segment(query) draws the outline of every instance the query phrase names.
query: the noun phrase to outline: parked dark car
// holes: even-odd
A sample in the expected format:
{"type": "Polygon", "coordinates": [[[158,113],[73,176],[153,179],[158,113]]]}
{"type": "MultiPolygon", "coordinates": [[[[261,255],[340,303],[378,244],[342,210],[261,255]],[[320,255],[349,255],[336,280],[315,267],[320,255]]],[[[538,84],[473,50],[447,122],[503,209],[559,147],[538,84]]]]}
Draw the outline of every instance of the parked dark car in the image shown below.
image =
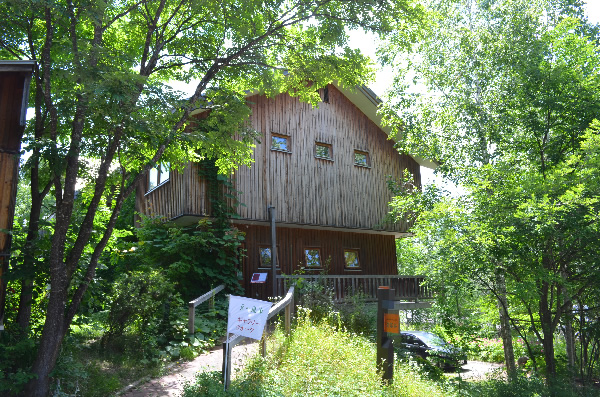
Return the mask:
{"type": "Polygon", "coordinates": [[[429,361],[433,364],[445,368],[456,368],[467,363],[466,356],[459,348],[448,343],[442,338],[430,332],[416,331],[404,331],[400,333],[401,346],[399,346],[399,354],[406,353],[413,356],[418,356],[429,361]]]}

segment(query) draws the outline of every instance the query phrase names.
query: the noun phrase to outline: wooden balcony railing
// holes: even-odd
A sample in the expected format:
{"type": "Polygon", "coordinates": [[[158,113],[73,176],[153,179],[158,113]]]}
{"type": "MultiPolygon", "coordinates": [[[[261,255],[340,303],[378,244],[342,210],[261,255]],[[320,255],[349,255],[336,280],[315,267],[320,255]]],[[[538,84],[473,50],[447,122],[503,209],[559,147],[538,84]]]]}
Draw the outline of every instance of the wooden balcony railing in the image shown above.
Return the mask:
{"type": "Polygon", "coordinates": [[[341,301],[345,299],[348,295],[362,294],[366,300],[377,300],[377,290],[379,286],[388,286],[395,290],[395,300],[409,300],[434,299],[433,291],[423,282],[427,279],[423,276],[379,275],[277,275],[278,294],[280,295],[290,287],[303,280],[323,283],[334,291],[334,300],[341,301]]]}

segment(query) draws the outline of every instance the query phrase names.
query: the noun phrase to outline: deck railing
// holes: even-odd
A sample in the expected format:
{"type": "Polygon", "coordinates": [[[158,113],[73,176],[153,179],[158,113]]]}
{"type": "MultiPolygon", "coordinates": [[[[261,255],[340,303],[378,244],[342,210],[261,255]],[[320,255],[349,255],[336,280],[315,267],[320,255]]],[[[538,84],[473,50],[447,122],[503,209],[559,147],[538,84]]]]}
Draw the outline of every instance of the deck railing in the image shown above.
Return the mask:
{"type": "Polygon", "coordinates": [[[347,296],[359,293],[363,295],[366,300],[377,301],[377,289],[381,286],[387,286],[395,290],[395,298],[398,300],[409,300],[430,299],[434,298],[433,291],[424,283],[425,277],[421,276],[382,275],[278,275],[277,280],[279,295],[293,285],[298,285],[304,281],[320,282],[334,290],[334,300],[339,301],[343,301],[347,296]]]}
{"type": "Polygon", "coordinates": [[[214,296],[225,288],[224,284],[219,286],[199,297],[193,300],[188,303],[188,334],[195,334],[195,311],[197,306],[205,301],[209,300],[209,310],[212,310],[214,307],[214,296]]]}

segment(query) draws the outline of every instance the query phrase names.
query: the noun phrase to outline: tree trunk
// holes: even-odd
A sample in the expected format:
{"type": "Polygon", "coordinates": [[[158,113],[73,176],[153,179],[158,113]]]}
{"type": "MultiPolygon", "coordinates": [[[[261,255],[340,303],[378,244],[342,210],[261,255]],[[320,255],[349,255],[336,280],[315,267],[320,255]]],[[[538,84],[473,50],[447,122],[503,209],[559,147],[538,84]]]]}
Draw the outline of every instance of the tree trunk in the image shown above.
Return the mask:
{"type": "Polygon", "coordinates": [[[550,286],[547,281],[543,281],[540,296],[539,308],[540,324],[543,333],[542,342],[546,364],[546,373],[547,381],[550,385],[555,379],[556,375],[556,366],[554,354],[554,332],[555,328],[554,323],[560,316],[560,312],[556,314],[557,318],[553,319],[552,312],[552,303],[549,299],[550,291],[550,286]]]}
{"type": "Polygon", "coordinates": [[[566,269],[560,272],[564,283],[561,288],[565,303],[566,308],[563,316],[565,327],[565,338],[568,370],[570,375],[574,378],[576,374],[575,359],[575,346],[573,326],[574,317],[573,316],[573,303],[566,285],[568,278],[566,269]]]}
{"type": "Polygon", "coordinates": [[[19,303],[16,321],[20,328],[23,332],[29,327],[31,315],[33,294],[33,281],[29,279],[21,280],[21,290],[19,299],[19,303]]]}
{"type": "MultiPolygon", "coordinates": [[[[31,175],[30,184],[31,207],[29,216],[28,229],[24,250],[24,254],[23,269],[30,274],[21,281],[21,289],[18,312],[16,322],[24,332],[29,327],[31,317],[33,293],[34,280],[36,272],[36,256],[35,252],[39,235],[40,221],[42,210],[42,203],[49,190],[49,186],[45,187],[41,193],[39,187],[40,183],[39,176],[39,149],[36,147],[33,151],[32,157],[33,165],[30,171],[31,175]]],[[[36,131],[35,135],[36,141],[40,139],[44,127],[40,125],[36,114],[36,131]]],[[[43,99],[39,97],[42,93],[36,93],[36,110],[43,99]]],[[[38,85],[37,90],[41,91],[38,85]]]]}
{"type": "Polygon", "coordinates": [[[556,377],[556,366],[554,354],[554,343],[553,334],[545,335],[542,341],[542,345],[544,350],[544,356],[546,363],[546,375],[548,384],[552,384],[556,377]]]}
{"type": "Polygon", "coordinates": [[[498,302],[500,325],[500,332],[503,343],[504,354],[507,372],[509,379],[513,379],[516,375],[516,369],[514,351],[510,322],[508,311],[508,303],[506,293],[506,288],[505,279],[501,268],[498,268],[496,274],[496,280],[498,295],[498,302]]]}
{"type": "Polygon", "coordinates": [[[576,371],[575,363],[576,361],[576,357],[574,332],[572,322],[572,317],[567,315],[567,320],[565,326],[565,336],[566,346],[567,362],[571,375],[575,377],[576,371]]]}
{"type": "Polygon", "coordinates": [[[66,277],[61,284],[65,285],[58,288],[53,288],[50,292],[49,300],[44,328],[36,359],[32,368],[32,372],[38,376],[29,382],[25,390],[25,395],[32,397],[44,397],[48,396],[50,389],[50,374],[53,369],[58,358],[63,340],[66,333],[65,324],[65,310],[67,294],[66,291],[66,277]]]}

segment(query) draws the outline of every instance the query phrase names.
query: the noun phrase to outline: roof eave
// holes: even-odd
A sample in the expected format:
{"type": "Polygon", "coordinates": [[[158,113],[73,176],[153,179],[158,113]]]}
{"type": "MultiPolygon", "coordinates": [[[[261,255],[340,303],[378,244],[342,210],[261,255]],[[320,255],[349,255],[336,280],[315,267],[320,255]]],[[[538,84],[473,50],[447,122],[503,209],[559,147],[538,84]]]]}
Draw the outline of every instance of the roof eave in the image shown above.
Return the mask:
{"type": "Polygon", "coordinates": [[[28,60],[0,60],[0,72],[27,72],[31,73],[33,70],[36,61],[28,60]]]}

